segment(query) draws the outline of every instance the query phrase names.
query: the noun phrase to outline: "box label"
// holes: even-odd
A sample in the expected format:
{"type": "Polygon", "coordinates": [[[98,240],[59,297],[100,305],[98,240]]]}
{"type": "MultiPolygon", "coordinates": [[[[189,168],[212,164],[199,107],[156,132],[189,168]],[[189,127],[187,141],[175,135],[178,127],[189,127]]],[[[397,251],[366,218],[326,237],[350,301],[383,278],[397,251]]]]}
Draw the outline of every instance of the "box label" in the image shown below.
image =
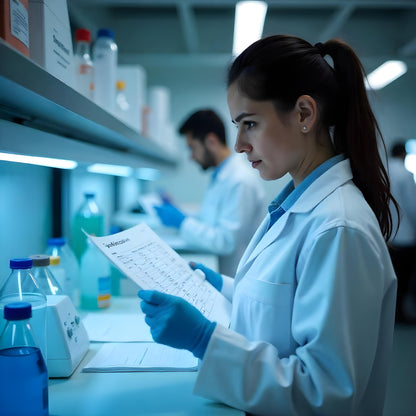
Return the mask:
{"type": "Polygon", "coordinates": [[[28,11],[19,0],[10,0],[10,18],[11,34],[18,39],[29,49],[29,26],[28,11]]]}

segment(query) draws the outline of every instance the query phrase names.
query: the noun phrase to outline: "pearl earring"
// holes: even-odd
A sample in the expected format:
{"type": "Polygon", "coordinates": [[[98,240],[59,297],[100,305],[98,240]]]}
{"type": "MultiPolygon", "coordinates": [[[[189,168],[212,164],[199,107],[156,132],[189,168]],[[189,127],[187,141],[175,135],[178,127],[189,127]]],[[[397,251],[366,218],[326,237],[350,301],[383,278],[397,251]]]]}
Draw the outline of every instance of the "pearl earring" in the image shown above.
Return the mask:
{"type": "Polygon", "coordinates": [[[302,129],[305,133],[307,129],[307,126],[303,126],[302,129]]]}

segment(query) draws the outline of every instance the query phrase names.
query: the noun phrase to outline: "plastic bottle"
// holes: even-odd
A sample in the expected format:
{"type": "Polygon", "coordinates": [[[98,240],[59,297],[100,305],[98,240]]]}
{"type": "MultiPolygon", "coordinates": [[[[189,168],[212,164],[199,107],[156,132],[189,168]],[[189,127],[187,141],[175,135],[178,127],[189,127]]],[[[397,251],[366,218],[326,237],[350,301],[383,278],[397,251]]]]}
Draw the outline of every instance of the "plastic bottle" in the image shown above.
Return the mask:
{"type": "Polygon", "coordinates": [[[119,79],[116,83],[116,105],[115,114],[118,118],[122,120],[122,121],[129,122],[129,113],[130,105],[125,94],[126,84],[124,81],[120,80],[119,79]]]}
{"type": "Polygon", "coordinates": [[[46,363],[47,359],[47,344],[46,321],[46,313],[47,299],[45,294],[35,279],[31,270],[33,263],[32,259],[28,258],[10,259],[10,264],[11,272],[6,280],[0,290],[0,334],[6,323],[3,317],[3,311],[6,304],[20,301],[29,302],[32,306],[32,327],[46,363]]]}
{"type": "Polygon", "coordinates": [[[72,229],[72,246],[75,254],[79,262],[83,254],[87,247],[87,238],[81,229],[83,229],[89,234],[93,234],[97,236],[104,236],[104,217],[96,202],[94,193],[84,193],[85,200],[75,214],[72,229]]]}
{"type": "Polygon", "coordinates": [[[98,309],[110,306],[111,298],[111,275],[109,262],[101,252],[88,240],[87,248],[81,260],[81,308],[86,309],[98,309]]]}
{"type": "Polygon", "coordinates": [[[65,294],[69,296],[75,305],[79,307],[79,284],[80,274],[79,263],[74,253],[64,237],[60,237],[58,238],[49,238],[47,242],[46,254],[51,255],[51,268],[54,275],[60,284],[65,294]],[[60,264],[58,265],[54,264],[54,257],[59,256],[60,260],[60,264]],[[64,282],[62,279],[63,273],[65,275],[64,282]]]}
{"type": "Polygon", "coordinates": [[[97,38],[93,46],[94,78],[94,99],[97,104],[109,112],[114,114],[116,91],[116,82],[118,58],[118,47],[114,40],[114,32],[110,29],[98,29],[97,38]]]}
{"type": "Polygon", "coordinates": [[[45,294],[46,296],[51,295],[64,295],[63,291],[59,283],[49,268],[50,262],[50,257],[47,255],[32,255],[31,257],[33,264],[33,275],[36,281],[45,294]]]}
{"type": "Polygon", "coordinates": [[[91,61],[90,46],[91,38],[90,31],[86,29],[76,29],[75,36],[76,43],[74,56],[75,70],[75,85],[77,90],[82,94],[91,100],[93,99],[94,81],[94,69],[92,59],[91,61]]]}
{"type": "Polygon", "coordinates": [[[17,302],[4,305],[4,319],[8,322],[0,336],[0,411],[2,415],[25,416],[41,416],[48,415],[48,376],[46,364],[32,330],[31,325],[32,308],[30,303],[24,302],[17,302]]]}

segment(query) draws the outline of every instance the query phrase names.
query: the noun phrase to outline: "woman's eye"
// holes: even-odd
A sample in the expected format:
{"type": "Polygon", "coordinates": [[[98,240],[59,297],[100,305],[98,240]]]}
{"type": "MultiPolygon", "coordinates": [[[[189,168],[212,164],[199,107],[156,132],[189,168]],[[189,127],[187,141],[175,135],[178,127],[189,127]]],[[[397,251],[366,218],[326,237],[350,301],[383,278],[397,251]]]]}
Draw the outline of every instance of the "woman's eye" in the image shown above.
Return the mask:
{"type": "Polygon", "coordinates": [[[255,122],[251,121],[244,121],[244,125],[246,128],[248,130],[255,126],[255,122]]]}

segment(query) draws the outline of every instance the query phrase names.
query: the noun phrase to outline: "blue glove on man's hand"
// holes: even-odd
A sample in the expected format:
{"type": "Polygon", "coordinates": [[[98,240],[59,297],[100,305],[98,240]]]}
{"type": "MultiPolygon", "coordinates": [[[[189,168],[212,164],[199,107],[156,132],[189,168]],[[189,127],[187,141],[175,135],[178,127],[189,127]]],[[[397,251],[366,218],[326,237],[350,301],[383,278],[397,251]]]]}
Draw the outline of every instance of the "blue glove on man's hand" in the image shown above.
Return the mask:
{"type": "Polygon", "coordinates": [[[164,204],[159,206],[154,206],[155,209],[162,223],[166,226],[174,227],[179,228],[186,217],[182,212],[173,205],[169,203],[164,204]]]}
{"type": "Polygon", "coordinates": [[[223,277],[218,273],[200,263],[190,262],[189,261],[189,266],[194,270],[201,270],[205,275],[206,279],[212,286],[220,292],[223,286],[223,277]]]}
{"type": "Polygon", "coordinates": [[[189,350],[198,358],[202,359],[205,353],[208,343],[217,323],[210,321],[202,315],[200,311],[182,298],[162,293],[162,292],[151,290],[139,290],[138,295],[142,300],[140,307],[146,316],[145,321],[150,327],[152,336],[155,341],[176,348],[189,350]]]}

